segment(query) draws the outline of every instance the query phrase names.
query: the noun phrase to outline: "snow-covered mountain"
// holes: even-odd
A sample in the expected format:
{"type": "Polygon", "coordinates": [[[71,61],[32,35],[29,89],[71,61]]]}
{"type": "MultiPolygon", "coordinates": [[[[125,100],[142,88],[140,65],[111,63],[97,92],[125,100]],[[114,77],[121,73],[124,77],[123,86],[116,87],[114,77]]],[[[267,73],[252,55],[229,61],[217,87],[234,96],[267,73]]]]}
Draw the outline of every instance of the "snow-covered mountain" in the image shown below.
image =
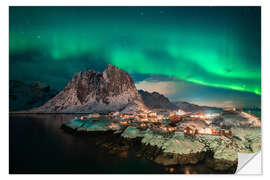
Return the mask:
{"type": "Polygon", "coordinates": [[[63,90],[56,95],[55,91],[50,90],[50,87],[41,83],[34,83],[29,85],[16,81],[11,81],[10,90],[10,107],[11,111],[28,110],[23,113],[105,113],[117,111],[124,113],[131,113],[142,110],[149,109],[161,109],[174,110],[181,109],[188,112],[193,112],[207,110],[214,110],[218,108],[211,108],[213,107],[200,106],[186,102],[177,102],[173,103],[165,96],[156,92],[149,92],[141,90],[138,91],[130,75],[122,70],[110,64],[102,73],[91,70],[76,73],[63,90]]]}
{"type": "Polygon", "coordinates": [[[112,65],[108,65],[108,67],[101,73],[92,70],[88,70],[83,72],[79,72],[73,76],[73,77],[63,90],[52,99],[42,106],[34,109],[29,112],[36,113],[91,113],[95,112],[100,113],[106,113],[114,111],[130,112],[137,111],[141,109],[146,108],[144,105],[140,95],[137,90],[133,81],[129,74],[112,65]]]}

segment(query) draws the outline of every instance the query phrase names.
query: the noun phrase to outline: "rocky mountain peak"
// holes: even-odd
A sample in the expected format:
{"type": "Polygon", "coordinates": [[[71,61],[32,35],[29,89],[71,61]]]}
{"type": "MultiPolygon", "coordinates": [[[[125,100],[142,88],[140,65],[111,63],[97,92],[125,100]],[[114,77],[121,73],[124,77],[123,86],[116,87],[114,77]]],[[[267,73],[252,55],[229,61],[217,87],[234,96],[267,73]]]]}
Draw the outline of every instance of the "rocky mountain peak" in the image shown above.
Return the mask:
{"type": "Polygon", "coordinates": [[[112,70],[122,71],[122,70],[115,66],[111,64],[109,64],[105,70],[105,71],[112,70]]]}
{"type": "Polygon", "coordinates": [[[104,71],[102,74],[102,75],[104,79],[108,84],[111,88],[116,90],[119,92],[113,92],[117,94],[131,89],[134,90],[138,91],[137,90],[133,81],[133,80],[129,74],[124,71],[123,71],[115,66],[114,66],[110,64],[104,71]]]}
{"type": "Polygon", "coordinates": [[[91,70],[76,73],[71,80],[67,85],[57,96],[52,99],[42,107],[38,108],[38,111],[44,112],[99,112],[104,110],[109,111],[113,111],[120,110],[126,107],[128,104],[138,102],[134,104],[142,104],[141,96],[138,92],[132,79],[129,74],[116,67],[112,65],[108,65],[108,66],[102,73],[91,70]]]}

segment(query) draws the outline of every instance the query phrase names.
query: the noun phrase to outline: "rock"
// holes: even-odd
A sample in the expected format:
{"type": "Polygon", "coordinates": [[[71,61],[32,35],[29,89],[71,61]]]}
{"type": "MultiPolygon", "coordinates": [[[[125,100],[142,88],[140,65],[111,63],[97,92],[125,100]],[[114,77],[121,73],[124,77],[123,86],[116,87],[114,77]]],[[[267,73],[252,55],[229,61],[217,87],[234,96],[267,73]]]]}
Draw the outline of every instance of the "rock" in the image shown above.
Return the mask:
{"type": "Polygon", "coordinates": [[[141,149],[140,151],[143,156],[144,157],[149,160],[155,160],[158,155],[162,154],[162,150],[156,146],[154,146],[142,144],[141,149]]]}
{"type": "Polygon", "coordinates": [[[254,127],[248,128],[243,128],[237,127],[239,128],[232,128],[232,131],[234,135],[233,138],[233,140],[235,144],[234,146],[238,148],[237,151],[243,153],[253,153],[257,152],[261,150],[261,128],[252,128],[254,127]]]}
{"type": "Polygon", "coordinates": [[[173,155],[168,153],[163,153],[159,155],[154,159],[154,163],[155,161],[158,165],[159,164],[166,166],[176,165],[178,164],[178,160],[177,155],[173,155]]]}
{"type": "Polygon", "coordinates": [[[195,153],[184,154],[168,153],[164,152],[158,156],[157,157],[154,161],[159,164],[166,166],[177,165],[192,164],[196,164],[200,161],[204,160],[206,154],[205,152],[195,153]]]}
{"type": "Polygon", "coordinates": [[[199,140],[201,143],[205,144],[209,152],[212,152],[207,156],[206,161],[208,166],[214,170],[225,171],[234,169],[237,165],[238,154],[239,150],[243,147],[238,144],[239,140],[234,138],[231,138],[223,136],[209,136],[199,135],[195,137],[195,140],[199,140]]]}
{"type": "Polygon", "coordinates": [[[214,159],[210,158],[206,160],[206,162],[207,166],[215,170],[221,171],[225,171],[226,169],[226,171],[230,170],[234,172],[236,171],[237,167],[237,160],[235,161],[230,161],[222,159],[214,159]]]}
{"type": "Polygon", "coordinates": [[[259,140],[255,140],[257,141],[253,141],[251,145],[250,146],[250,147],[252,151],[253,152],[255,152],[253,153],[257,152],[261,150],[261,141],[259,140]]]}
{"type": "Polygon", "coordinates": [[[144,105],[140,95],[137,90],[133,81],[129,74],[112,65],[110,65],[101,73],[92,70],[88,70],[84,72],[79,72],[73,76],[71,80],[61,92],[52,99],[42,106],[38,108],[33,109],[29,112],[36,113],[106,113],[116,111],[121,111],[131,106],[133,106],[127,110],[130,114],[135,111],[139,111],[141,109],[147,109],[144,105]]]}
{"type": "Polygon", "coordinates": [[[220,146],[214,153],[214,159],[219,160],[224,160],[233,162],[237,162],[238,156],[238,152],[233,149],[229,148],[230,147],[220,146]]]}

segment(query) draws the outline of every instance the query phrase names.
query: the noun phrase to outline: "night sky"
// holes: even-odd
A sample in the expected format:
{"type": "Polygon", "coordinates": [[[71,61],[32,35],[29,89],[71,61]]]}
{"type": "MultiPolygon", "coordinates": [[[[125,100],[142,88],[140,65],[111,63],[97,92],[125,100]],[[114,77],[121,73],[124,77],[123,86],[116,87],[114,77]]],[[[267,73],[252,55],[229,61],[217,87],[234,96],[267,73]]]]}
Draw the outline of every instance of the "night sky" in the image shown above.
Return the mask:
{"type": "Polygon", "coordinates": [[[173,101],[187,101],[199,104],[217,106],[226,106],[231,105],[241,107],[247,107],[260,106],[261,90],[261,12],[259,7],[10,7],[10,32],[9,36],[10,42],[10,79],[26,82],[40,81],[48,84],[54,88],[61,90],[76,72],[91,69],[102,72],[108,64],[113,64],[126,71],[132,76],[138,89],[142,89],[150,91],[157,91],[167,96],[173,101]]]}

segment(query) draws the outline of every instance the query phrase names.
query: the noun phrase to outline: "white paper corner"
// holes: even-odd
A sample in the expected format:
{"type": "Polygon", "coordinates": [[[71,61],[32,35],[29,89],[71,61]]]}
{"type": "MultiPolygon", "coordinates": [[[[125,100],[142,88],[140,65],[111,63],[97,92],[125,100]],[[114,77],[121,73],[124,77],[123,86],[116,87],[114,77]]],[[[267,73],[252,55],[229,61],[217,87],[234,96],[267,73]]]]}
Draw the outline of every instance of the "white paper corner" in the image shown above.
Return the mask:
{"type": "Polygon", "coordinates": [[[240,175],[262,175],[262,166],[261,157],[262,155],[260,150],[259,152],[255,153],[248,154],[246,153],[238,153],[238,166],[235,174],[240,175]]]}

